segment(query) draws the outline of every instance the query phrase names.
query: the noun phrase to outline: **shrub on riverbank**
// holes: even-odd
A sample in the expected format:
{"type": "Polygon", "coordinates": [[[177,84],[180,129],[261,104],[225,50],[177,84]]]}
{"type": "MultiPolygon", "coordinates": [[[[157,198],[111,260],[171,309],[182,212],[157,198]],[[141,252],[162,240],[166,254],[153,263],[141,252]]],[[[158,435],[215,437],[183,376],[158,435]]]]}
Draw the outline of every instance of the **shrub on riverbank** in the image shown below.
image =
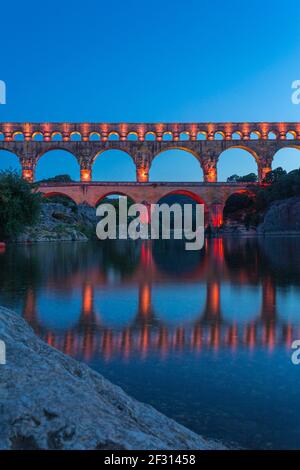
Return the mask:
{"type": "Polygon", "coordinates": [[[37,222],[40,212],[41,198],[40,194],[32,192],[32,185],[21,178],[21,177],[17,172],[8,170],[9,171],[0,171],[0,240],[7,240],[16,238],[21,233],[25,226],[30,226],[37,222]]]}
{"type": "Polygon", "coordinates": [[[283,200],[300,196],[300,169],[293,170],[288,173],[280,167],[273,170],[267,174],[264,181],[267,185],[262,187],[258,187],[249,185],[249,193],[238,193],[233,195],[229,198],[224,210],[224,214],[227,219],[242,223],[247,226],[256,226],[262,222],[266,213],[269,209],[272,203],[283,200]]]}

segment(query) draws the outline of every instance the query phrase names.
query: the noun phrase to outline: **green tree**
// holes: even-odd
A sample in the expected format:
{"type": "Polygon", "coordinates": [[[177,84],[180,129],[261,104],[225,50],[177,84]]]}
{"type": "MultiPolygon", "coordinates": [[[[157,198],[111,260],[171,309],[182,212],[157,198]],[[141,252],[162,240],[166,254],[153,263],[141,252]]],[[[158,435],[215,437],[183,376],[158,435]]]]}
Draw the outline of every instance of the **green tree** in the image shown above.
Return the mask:
{"type": "Polygon", "coordinates": [[[51,182],[62,182],[64,183],[73,182],[73,179],[69,176],[71,175],[65,174],[61,174],[63,175],[56,175],[56,176],[45,179],[40,180],[39,183],[46,182],[44,183],[51,182]]]}
{"type": "Polygon", "coordinates": [[[227,178],[227,182],[257,182],[258,179],[256,174],[254,173],[249,173],[249,174],[242,176],[241,176],[234,174],[227,178]]]}
{"type": "Polygon", "coordinates": [[[281,177],[286,175],[288,173],[281,167],[279,167],[267,173],[264,179],[264,182],[267,183],[271,184],[279,181],[281,177]]]}
{"type": "Polygon", "coordinates": [[[4,240],[13,239],[19,235],[26,225],[32,225],[37,221],[40,211],[41,195],[32,191],[33,185],[23,180],[17,172],[9,170],[7,171],[0,171],[0,240],[4,240]]]}

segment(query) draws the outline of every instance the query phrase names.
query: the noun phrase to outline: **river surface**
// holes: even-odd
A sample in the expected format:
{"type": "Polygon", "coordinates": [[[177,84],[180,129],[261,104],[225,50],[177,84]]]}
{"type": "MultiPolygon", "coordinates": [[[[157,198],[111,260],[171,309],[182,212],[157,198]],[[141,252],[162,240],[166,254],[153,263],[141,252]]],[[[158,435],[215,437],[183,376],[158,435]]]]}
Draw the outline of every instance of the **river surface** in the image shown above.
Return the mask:
{"type": "Polygon", "coordinates": [[[201,252],[187,252],[180,241],[150,242],[115,241],[92,243],[47,243],[28,246],[12,245],[0,254],[0,305],[17,310],[50,345],[86,363],[138,399],[151,404],[164,413],[204,436],[246,448],[300,449],[300,366],[293,365],[291,359],[291,342],[300,337],[300,240],[296,238],[270,238],[265,240],[247,239],[209,240],[201,252]]]}

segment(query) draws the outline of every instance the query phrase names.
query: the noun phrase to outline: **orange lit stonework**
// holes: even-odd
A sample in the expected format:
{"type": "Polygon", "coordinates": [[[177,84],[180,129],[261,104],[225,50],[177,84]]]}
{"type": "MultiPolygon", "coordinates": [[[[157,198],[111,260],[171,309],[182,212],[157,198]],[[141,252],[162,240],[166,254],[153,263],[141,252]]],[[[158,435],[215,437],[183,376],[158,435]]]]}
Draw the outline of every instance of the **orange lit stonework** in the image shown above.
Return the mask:
{"type": "Polygon", "coordinates": [[[34,175],[33,170],[29,169],[23,169],[22,171],[22,175],[23,179],[24,179],[29,182],[33,182],[34,180],[34,175]]]}
{"type": "Polygon", "coordinates": [[[90,182],[92,178],[92,174],[91,176],[92,170],[90,169],[82,169],[80,172],[80,180],[83,182],[90,182]]]}

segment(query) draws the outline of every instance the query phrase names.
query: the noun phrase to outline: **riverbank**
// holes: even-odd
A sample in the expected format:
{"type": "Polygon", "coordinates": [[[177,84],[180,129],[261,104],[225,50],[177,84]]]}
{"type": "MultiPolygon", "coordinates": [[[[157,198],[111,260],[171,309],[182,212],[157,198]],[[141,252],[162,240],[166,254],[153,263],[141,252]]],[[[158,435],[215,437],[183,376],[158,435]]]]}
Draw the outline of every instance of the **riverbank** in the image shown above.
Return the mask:
{"type": "MultiPolygon", "coordinates": [[[[41,204],[41,211],[39,219],[35,225],[26,227],[21,234],[13,241],[21,243],[28,243],[56,241],[86,241],[96,239],[96,235],[95,231],[98,220],[96,216],[95,208],[83,204],[79,205],[68,205],[61,203],[52,203],[49,202],[41,204]]],[[[247,212],[240,211],[237,218],[228,218],[217,232],[211,234],[211,236],[234,236],[245,237],[268,236],[300,236],[300,197],[293,197],[273,202],[264,215],[263,221],[256,226],[252,225],[250,226],[245,222],[247,214],[247,212]]]]}
{"type": "Polygon", "coordinates": [[[1,416],[0,449],[104,449],[108,450],[125,449],[177,449],[225,449],[220,443],[205,439],[163,415],[150,406],[139,402],[129,396],[120,388],[114,385],[85,365],[65,355],[49,346],[36,336],[27,323],[17,314],[5,308],[0,307],[0,339],[6,343],[6,365],[0,365],[1,381],[0,396],[1,416]]]}

